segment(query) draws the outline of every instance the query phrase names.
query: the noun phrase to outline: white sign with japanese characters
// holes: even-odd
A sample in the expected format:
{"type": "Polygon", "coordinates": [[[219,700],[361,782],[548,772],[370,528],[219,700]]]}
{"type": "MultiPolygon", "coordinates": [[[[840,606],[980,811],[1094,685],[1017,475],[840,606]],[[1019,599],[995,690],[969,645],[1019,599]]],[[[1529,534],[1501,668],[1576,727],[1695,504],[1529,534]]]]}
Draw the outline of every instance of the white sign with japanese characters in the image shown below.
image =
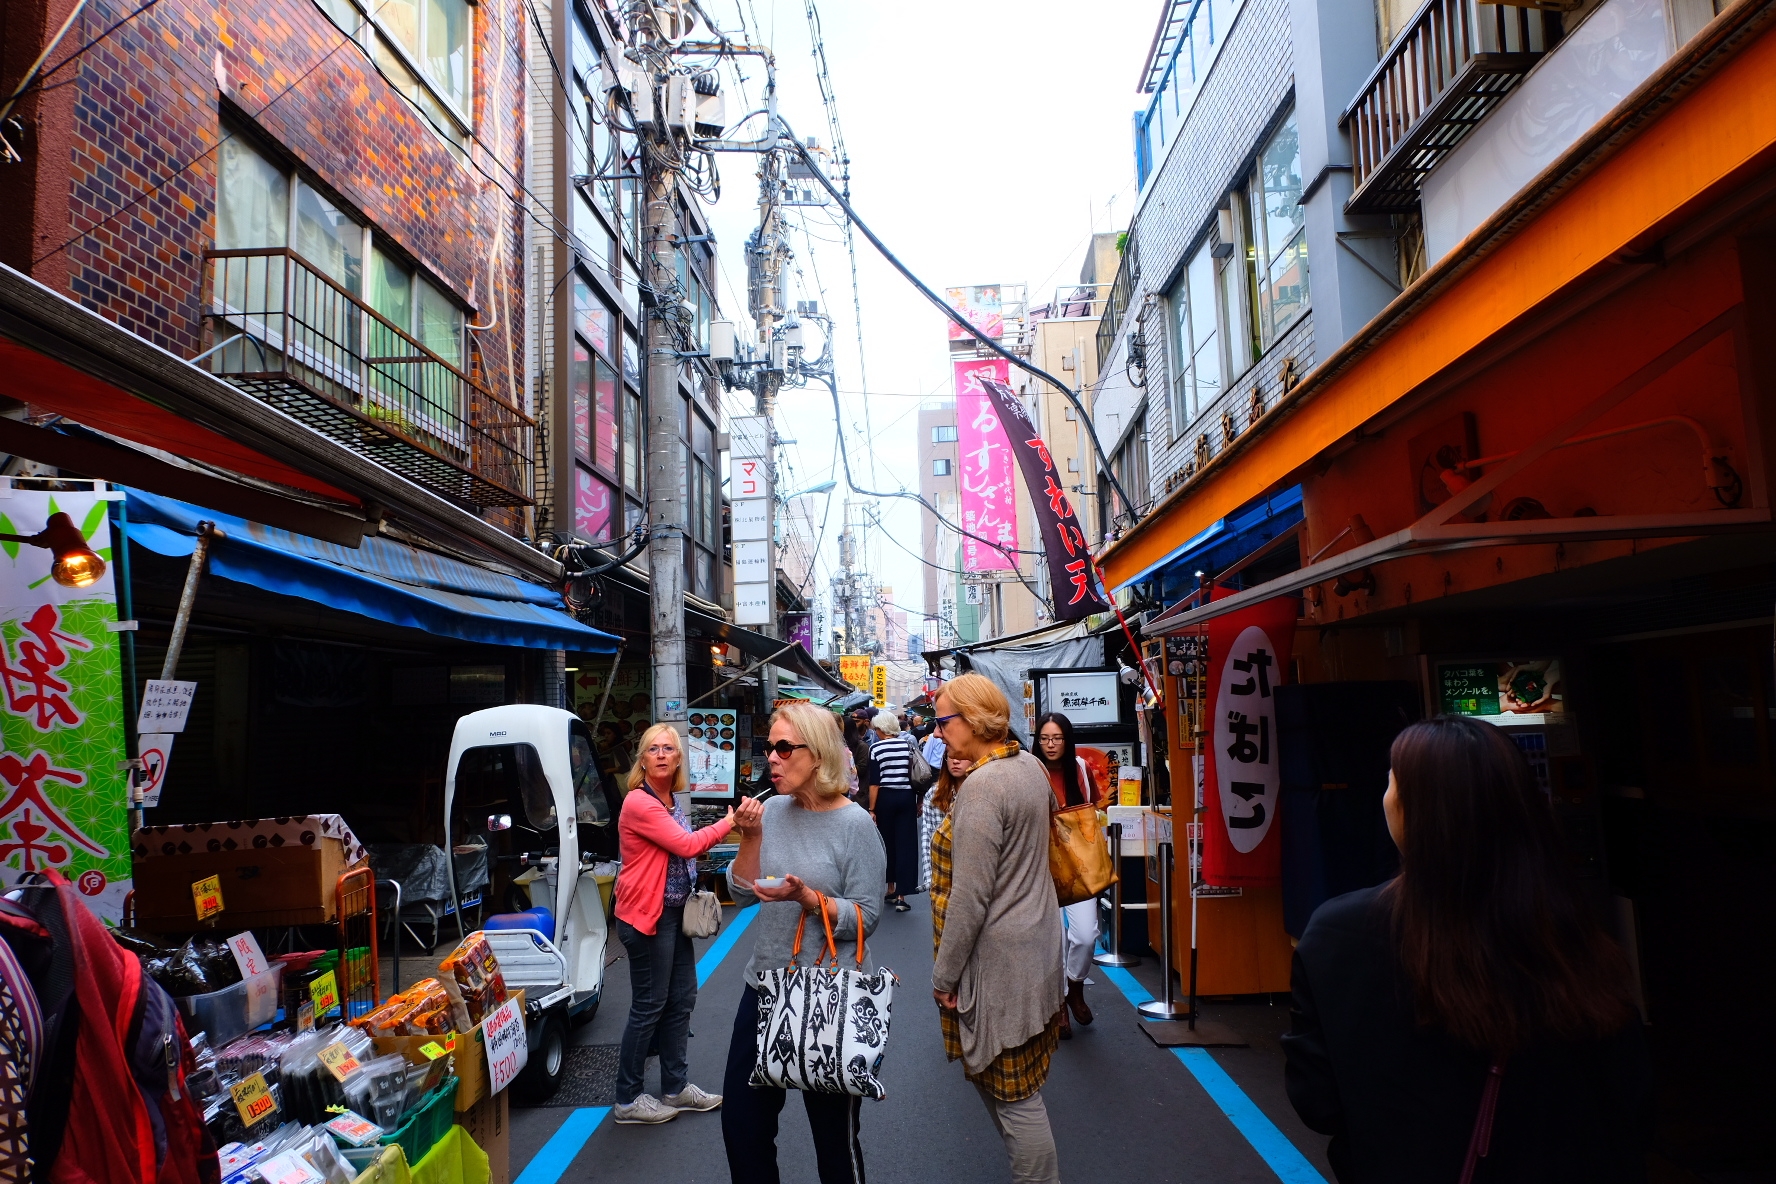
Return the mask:
{"type": "Polygon", "coordinates": [[[1278,680],[1278,671],[1273,669],[1276,647],[1263,629],[1250,625],[1238,635],[1223,669],[1212,715],[1220,805],[1230,844],[1237,852],[1249,853],[1260,845],[1275,817],[1280,791],[1280,764],[1277,752],[1277,732],[1273,686],[1278,680]]]}
{"type": "Polygon", "coordinates": [[[165,680],[148,680],[145,687],[137,723],[138,734],[178,733],[184,731],[197,685],[195,681],[165,680]]]}
{"type": "Polygon", "coordinates": [[[527,1064],[528,1046],[522,1010],[517,999],[510,999],[488,1016],[483,1025],[486,1058],[489,1071],[492,1093],[499,1093],[515,1079],[527,1064]]]}
{"type": "Polygon", "coordinates": [[[1120,723],[1118,677],[1114,670],[1047,675],[1046,710],[1066,715],[1074,726],[1115,724],[1120,723]]]}

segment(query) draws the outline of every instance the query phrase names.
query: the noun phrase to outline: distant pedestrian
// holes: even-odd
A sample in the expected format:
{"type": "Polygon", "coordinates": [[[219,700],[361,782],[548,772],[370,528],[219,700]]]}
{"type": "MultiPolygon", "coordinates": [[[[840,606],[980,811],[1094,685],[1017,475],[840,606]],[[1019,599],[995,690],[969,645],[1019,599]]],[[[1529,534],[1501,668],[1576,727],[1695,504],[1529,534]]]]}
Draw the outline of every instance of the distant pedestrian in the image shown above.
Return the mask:
{"type": "Polygon", "coordinates": [[[688,1029],[698,993],[693,942],[682,930],[684,906],[696,880],[696,858],[725,839],[736,818],[731,808],[724,820],[694,832],[674,795],[688,788],[682,741],[671,724],[655,724],[640,737],[638,759],[629,772],[618,825],[622,869],[613,890],[617,934],[628,956],[632,993],[631,1008],[620,1045],[613,1119],[622,1124],[654,1124],[674,1119],[681,1110],[705,1111],[719,1107],[723,1099],[687,1082],[688,1029]],[[662,1099],[642,1092],[650,1045],[658,1043],[662,1099]]]}
{"type": "Polygon", "coordinates": [[[869,786],[874,783],[875,772],[870,761],[870,726],[876,710],[866,703],[850,709],[843,718],[843,737],[849,768],[847,796],[866,805],[869,786]]]}
{"type": "Polygon", "coordinates": [[[904,892],[919,887],[917,840],[919,806],[911,783],[910,768],[913,752],[911,736],[901,732],[896,718],[891,712],[878,712],[872,725],[877,737],[871,751],[871,759],[876,775],[868,805],[881,833],[887,855],[889,901],[898,912],[911,911],[904,892]]]}
{"type": "Polygon", "coordinates": [[[1008,735],[1010,707],[1003,693],[986,677],[967,673],[945,684],[936,697],[937,721],[951,757],[969,761],[968,772],[933,840],[931,889],[935,951],[933,981],[947,1057],[963,1061],[965,1076],[977,1089],[1005,1145],[1015,1184],[1057,1184],[1059,1177],[1055,1143],[1041,1095],[1060,1030],[1063,978],[1056,954],[1061,945],[1060,915],[1048,861],[1051,790],[1042,766],[1008,735]]]}
{"type": "MultiPolygon", "coordinates": [[[[1089,765],[1077,753],[1071,720],[1063,714],[1049,713],[1042,716],[1037,725],[1037,755],[1045,768],[1054,797],[1053,810],[1089,804],[1103,805],[1106,795],[1098,786],[1089,765]]],[[[1098,901],[1094,898],[1062,907],[1064,933],[1062,958],[1067,980],[1065,1008],[1062,1017],[1061,1039],[1071,1039],[1071,1026],[1066,1012],[1071,1011],[1071,1020],[1085,1027],[1095,1019],[1084,997],[1084,983],[1090,968],[1099,930],[1098,901]]]]}
{"type": "MultiPolygon", "coordinates": [[[[767,754],[776,795],[767,801],[743,800],[737,814],[742,844],[727,873],[731,894],[739,906],[761,901],[728,1055],[724,1086],[723,1135],[732,1180],[737,1184],[779,1184],[776,1139],[787,1090],[749,1084],[758,1056],[759,986],[765,971],[792,964],[811,965],[825,953],[821,898],[837,945],[839,965],[856,967],[857,944],[874,931],[883,903],[886,861],[881,841],[865,810],[845,797],[843,735],[831,712],[800,702],[778,709],[772,717],[767,754]],[[792,955],[799,922],[812,913],[808,928],[821,936],[803,941],[799,956],[792,955]],[[858,907],[862,909],[863,933],[858,932],[858,907]],[[758,882],[764,875],[777,878],[774,884],[758,882]]],[[[861,1097],[802,1091],[803,1103],[813,1138],[820,1184],[864,1184],[859,1128],[861,1097]]],[[[877,965],[865,944],[865,969],[877,965]]]]}
{"type": "MultiPolygon", "coordinates": [[[[946,757],[942,743],[938,741],[936,758],[928,756],[927,761],[937,772],[937,778],[920,799],[919,828],[920,884],[927,892],[932,884],[931,849],[936,831],[941,824],[953,799],[955,788],[965,776],[971,761],[946,757]]],[[[925,748],[931,748],[929,740],[925,748]]]]}
{"type": "Polygon", "coordinates": [[[1326,901],[1311,918],[1294,956],[1292,1031],[1283,1037],[1288,1095],[1307,1126],[1333,1136],[1327,1155],[1342,1183],[1435,1181],[1590,1182],[1645,1181],[1652,1092],[1650,1069],[1625,957],[1599,925],[1573,876],[1546,798],[1517,746],[1495,727],[1462,717],[1442,717],[1407,727],[1394,741],[1384,811],[1402,862],[1397,879],[1326,901]]]}

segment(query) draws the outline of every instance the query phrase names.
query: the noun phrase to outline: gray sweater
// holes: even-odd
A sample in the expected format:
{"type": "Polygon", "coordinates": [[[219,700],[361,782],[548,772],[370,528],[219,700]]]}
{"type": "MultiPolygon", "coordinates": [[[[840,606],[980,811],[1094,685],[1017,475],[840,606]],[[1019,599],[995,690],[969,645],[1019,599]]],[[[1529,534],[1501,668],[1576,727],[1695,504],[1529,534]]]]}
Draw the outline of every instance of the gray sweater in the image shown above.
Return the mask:
{"type": "MultiPolygon", "coordinates": [[[[853,903],[862,907],[865,936],[873,932],[878,920],[886,886],[886,857],[879,831],[866,810],[852,801],[830,811],[803,810],[787,795],[766,800],[759,863],[761,877],[794,875],[838,903],[834,937],[842,968],[855,968],[858,919],[853,903]]],[[[765,970],[789,965],[802,909],[795,901],[759,902],[760,913],[753,923],[754,947],[745,972],[747,984],[757,987],[765,970]]],[[[811,965],[825,950],[825,932],[818,916],[809,913],[798,964],[811,965]]],[[[733,900],[743,908],[758,901],[750,882],[737,879],[730,864],[728,878],[733,900]]],[[[866,943],[864,969],[873,970],[877,964],[866,943]]]]}

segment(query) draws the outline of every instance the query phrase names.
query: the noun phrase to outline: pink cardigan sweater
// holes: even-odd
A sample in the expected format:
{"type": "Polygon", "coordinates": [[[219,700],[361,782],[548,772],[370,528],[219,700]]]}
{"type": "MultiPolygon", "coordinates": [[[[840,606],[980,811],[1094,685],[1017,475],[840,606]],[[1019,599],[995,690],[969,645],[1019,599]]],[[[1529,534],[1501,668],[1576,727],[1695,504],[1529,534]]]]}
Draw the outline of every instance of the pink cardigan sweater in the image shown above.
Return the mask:
{"type": "Polygon", "coordinates": [[[701,855],[723,840],[731,828],[723,821],[693,832],[683,830],[657,795],[643,784],[625,796],[619,819],[619,837],[622,868],[615,886],[615,916],[644,934],[654,935],[662,912],[669,854],[689,858],[701,855]]]}

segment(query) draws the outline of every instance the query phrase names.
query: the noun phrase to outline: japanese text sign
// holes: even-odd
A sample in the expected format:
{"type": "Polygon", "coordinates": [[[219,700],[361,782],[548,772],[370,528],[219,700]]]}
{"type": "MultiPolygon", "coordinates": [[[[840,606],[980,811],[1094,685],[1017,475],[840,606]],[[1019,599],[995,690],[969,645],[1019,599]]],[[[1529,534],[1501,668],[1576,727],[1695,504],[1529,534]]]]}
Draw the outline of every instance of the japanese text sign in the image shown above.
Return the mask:
{"type": "Polygon", "coordinates": [[[886,708],[888,704],[887,697],[887,667],[882,664],[874,664],[871,671],[871,683],[872,705],[877,708],[886,708]]]}
{"type": "Polygon", "coordinates": [[[1283,596],[1210,621],[1208,634],[1210,695],[1204,801],[1207,822],[1202,857],[1203,881],[1220,886],[1273,886],[1281,881],[1281,829],[1275,824],[1280,801],[1281,771],[1275,691],[1289,668],[1298,601],[1283,596]]]}
{"type": "Polygon", "coordinates": [[[525,1067],[528,1057],[528,1047],[522,1011],[517,999],[510,999],[485,1019],[483,1028],[486,1054],[491,1084],[490,1093],[498,1093],[511,1083],[525,1067]]]}
{"type": "Polygon", "coordinates": [[[1046,710],[1065,715],[1074,726],[1111,725],[1121,722],[1118,674],[1114,671],[1082,671],[1047,675],[1044,699],[1046,710]]]}
{"type": "Polygon", "coordinates": [[[192,886],[195,912],[198,920],[203,921],[223,911],[224,905],[218,877],[212,875],[196,882],[192,886]]]}
{"type": "Polygon", "coordinates": [[[230,938],[228,945],[244,979],[268,970],[269,965],[252,931],[247,931],[230,938]]]}
{"type": "Polygon", "coordinates": [[[182,733],[188,719],[197,684],[191,681],[167,680],[147,680],[137,721],[138,733],[182,733]]]}
{"type": "Polygon", "coordinates": [[[1083,528],[1054,459],[1019,397],[1004,382],[1003,370],[999,377],[983,376],[981,386],[1006,434],[1028,493],[1047,562],[1054,614],[1056,621],[1076,620],[1109,608],[1094,572],[1083,528]]]}
{"type": "Polygon", "coordinates": [[[324,1016],[338,1006],[339,1002],[336,976],[330,969],[310,982],[309,991],[317,1017],[324,1016]]]}
{"type": "Polygon", "coordinates": [[[339,1083],[343,1083],[349,1075],[359,1067],[360,1063],[351,1053],[343,1043],[336,1042],[318,1051],[317,1057],[339,1083]]]}
{"type": "Polygon", "coordinates": [[[870,672],[872,663],[868,655],[841,655],[839,659],[840,673],[841,679],[859,690],[870,690],[870,672]]]}
{"type": "Polygon", "coordinates": [[[990,379],[1003,383],[1008,376],[1008,362],[1000,360],[954,362],[954,373],[958,444],[957,476],[961,503],[960,524],[970,534],[962,537],[963,569],[969,572],[1010,570],[1017,566],[1011,556],[989,544],[997,543],[1014,550],[1018,545],[1013,456],[1009,438],[983,382],[990,379]]]}
{"type": "Polygon", "coordinates": [[[271,1095],[266,1081],[262,1073],[255,1073],[230,1087],[231,1098],[237,1108],[244,1126],[250,1127],[275,1112],[277,1104],[271,1095]]]}
{"type": "MultiPolygon", "coordinates": [[[[0,842],[0,891],[27,874],[54,868],[76,884],[97,916],[116,923],[130,888],[131,858],[128,841],[128,783],[119,649],[113,577],[110,566],[99,579],[83,588],[67,588],[51,579],[52,552],[43,548],[8,541],[0,544],[0,842]]],[[[88,490],[45,492],[15,486],[0,515],[0,533],[30,535],[42,530],[52,514],[67,514],[95,553],[109,564],[113,556],[105,493],[88,490]]]]}

